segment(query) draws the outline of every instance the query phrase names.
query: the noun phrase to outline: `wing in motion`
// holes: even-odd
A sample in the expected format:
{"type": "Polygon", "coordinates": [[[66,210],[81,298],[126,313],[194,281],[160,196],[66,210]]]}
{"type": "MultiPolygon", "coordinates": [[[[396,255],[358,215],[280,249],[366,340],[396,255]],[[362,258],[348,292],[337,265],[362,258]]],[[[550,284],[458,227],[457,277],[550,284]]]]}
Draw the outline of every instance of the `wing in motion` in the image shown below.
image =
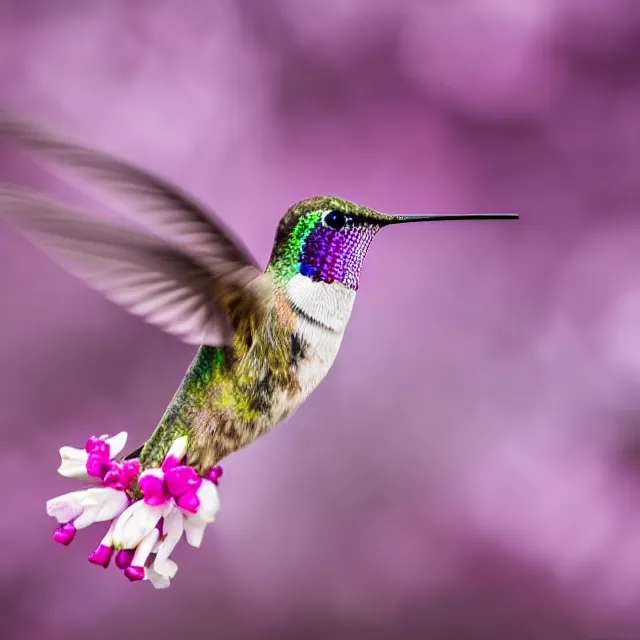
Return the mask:
{"type": "Polygon", "coordinates": [[[137,207],[131,215],[154,231],[164,232],[170,240],[124,226],[95,220],[76,210],[23,190],[0,188],[0,219],[6,218],[66,269],[121,306],[190,344],[222,345],[230,342],[238,313],[262,315],[266,302],[264,276],[249,253],[214,216],[205,214],[204,209],[173,186],[142,170],[100,152],[60,141],[33,126],[0,116],[0,134],[39,150],[55,160],[83,171],[125,196],[137,207]]]}

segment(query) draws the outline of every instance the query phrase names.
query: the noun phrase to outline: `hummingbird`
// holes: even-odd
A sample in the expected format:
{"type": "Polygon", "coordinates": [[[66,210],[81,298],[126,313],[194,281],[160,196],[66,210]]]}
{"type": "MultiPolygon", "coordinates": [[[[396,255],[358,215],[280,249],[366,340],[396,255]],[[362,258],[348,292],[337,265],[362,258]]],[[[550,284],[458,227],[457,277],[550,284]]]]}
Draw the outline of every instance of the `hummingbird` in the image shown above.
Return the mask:
{"type": "Polygon", "coordinates": [[[23,188],[0,187],[0,217],[14,224],[23,234],[69,272],[124,309],[198,349],[175,394],[150,438],[127,458],[139,458],[142,469],[159,466],[175,438],[188,435],[187,463],[202,474],[232,453],[248,445],[293,414],[328,373],[339,351],[360,283],[361,270],[370,245],[381,229],[400,224],[449,220],[516,219],[515,213],[402,215],[384,213],[332,195],[310,197],[291,205],[277,225],[270,260],[262,270],[249,251],[217,215],[184,191],[160,177],[117,157],[56,136],[32,123],[1,116],[0,135],[40,153],[55,166],[70,169],[121,199],[127,205],[123,212],[146,229],[101,220],[23,188]]]}

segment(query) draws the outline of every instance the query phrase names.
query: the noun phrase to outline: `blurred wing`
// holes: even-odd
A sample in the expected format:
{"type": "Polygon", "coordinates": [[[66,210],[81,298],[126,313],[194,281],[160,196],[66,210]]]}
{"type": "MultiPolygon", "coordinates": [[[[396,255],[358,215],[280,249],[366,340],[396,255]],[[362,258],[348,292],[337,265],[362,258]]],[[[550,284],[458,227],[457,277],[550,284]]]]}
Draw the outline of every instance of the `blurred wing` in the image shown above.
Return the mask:
{"type": "Polygon", "coordinates": [[[237,292],[230,292],[228,286],[221,287],[207,267],[181,249],[145,233],[129,228],[92,219],[75,210],[25,191],[0,187],[0,219],[9,219],[30,239],[69,271],[109,299],[151,323],[193,345],[206,344],[216,346],[228,343],[233,335],[223,298],[237,296],[237,292]]]}
{"type": "Polygon", "coordinates": [[[65,142],[34,125],[0,114],[0,134],[39,151],[60,164],[77,169],[88,177],[95,178],[100,184],[110,188],[117,197],[124,196],[136,209],[126,213],[154,231],[167,236],[172,242],[197,259],[208,268],[216,279],[223,283],[241,287],[260,273],[260,269],[249,252],[214,214],[206,214],[204,208],[176,187],[141,169],[101,152],[72,143],[65,142]]]}

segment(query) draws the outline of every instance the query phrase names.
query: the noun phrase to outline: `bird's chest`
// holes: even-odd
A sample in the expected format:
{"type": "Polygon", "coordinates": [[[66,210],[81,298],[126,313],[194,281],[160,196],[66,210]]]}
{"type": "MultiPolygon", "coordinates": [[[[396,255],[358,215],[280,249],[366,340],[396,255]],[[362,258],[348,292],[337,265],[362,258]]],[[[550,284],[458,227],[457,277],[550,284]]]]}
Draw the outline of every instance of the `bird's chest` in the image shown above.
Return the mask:
{"type": "Polygon", "coordinates": [[[324,378],[333,364],[340,348],[346,326],[353,304],[355,292],[339,284],[328,285],[314,282],[303,276],[295,276],[287,287],[287,301],[295,313],[295,321],[291,338],[292,362],[292,373],[297,382],[295,393],[282,394],[274,401],[274,412],[277,421],[285,419],[302,403],[324,378]]]}
{"type": "Polygon", "coordinates": [[[293,376],[296,382],[294,391],[288,390],[279,390],[273,399],[272,412],[274,422],[279,422],[290,416],[307,398],[313,390],[317,387],[327,374],[337,355],[342,338],[342,334],[337,335],[323,336],[321,340],[313,342],[304,341],[303,334],[295,333],[292,340],[299,340],[304,343],[303,351],[293,366],[293,376]]]}
{"type": "Polygon", "coordinates": [[[344,333],[308,332],[303,331],[298,334],[305,345],[305,357],[301,358],[297,365],[297,377],[300,390],[299,395],[302,402],[312,392],[328,373],[338,353],[344,333]]]}

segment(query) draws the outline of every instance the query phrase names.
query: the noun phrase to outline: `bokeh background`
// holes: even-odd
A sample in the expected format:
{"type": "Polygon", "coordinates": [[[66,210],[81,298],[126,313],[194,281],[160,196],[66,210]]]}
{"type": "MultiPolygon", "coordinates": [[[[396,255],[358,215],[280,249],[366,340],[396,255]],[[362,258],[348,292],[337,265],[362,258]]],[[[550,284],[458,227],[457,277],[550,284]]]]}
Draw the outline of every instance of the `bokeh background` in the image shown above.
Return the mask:
{"type": "MultiPolygon", "coordinates": [[[[116,570],[102,571],[84,560],[102,532],[84,531],[68,549],[53,543],[44,501],[73,487],[55,474],[61,444],[81,445],[88,435],[125,429],[134,447],[152,432],[195,351],[121,311],[62,271],[5,224],[0,226],[0,481],[3,493],[0,526],[0,635],[5,640],[135,637],[244,639],[637,640],[640,636],[640,8],[637,0],[243,0],[0,0],[0,105],[95,146],[117,153],[175,180],[219,212],[265,264],[278,218],[293,201],[327,192],[395,213],[519,211],[520,222],[444,223],[386,230],[371,247],[350,326],[331,374],[295,416],[269,436],[226,461],[221,514],[199,551],[181,547],[175,553],[181,569],[169,591],[154,591],[148,583],[129,585],[116,570]]],[[[27,185],[106,215],[115,215],[43,171],[26,155],[3,142],[0,147],[0,181],[27,185]]]]}

